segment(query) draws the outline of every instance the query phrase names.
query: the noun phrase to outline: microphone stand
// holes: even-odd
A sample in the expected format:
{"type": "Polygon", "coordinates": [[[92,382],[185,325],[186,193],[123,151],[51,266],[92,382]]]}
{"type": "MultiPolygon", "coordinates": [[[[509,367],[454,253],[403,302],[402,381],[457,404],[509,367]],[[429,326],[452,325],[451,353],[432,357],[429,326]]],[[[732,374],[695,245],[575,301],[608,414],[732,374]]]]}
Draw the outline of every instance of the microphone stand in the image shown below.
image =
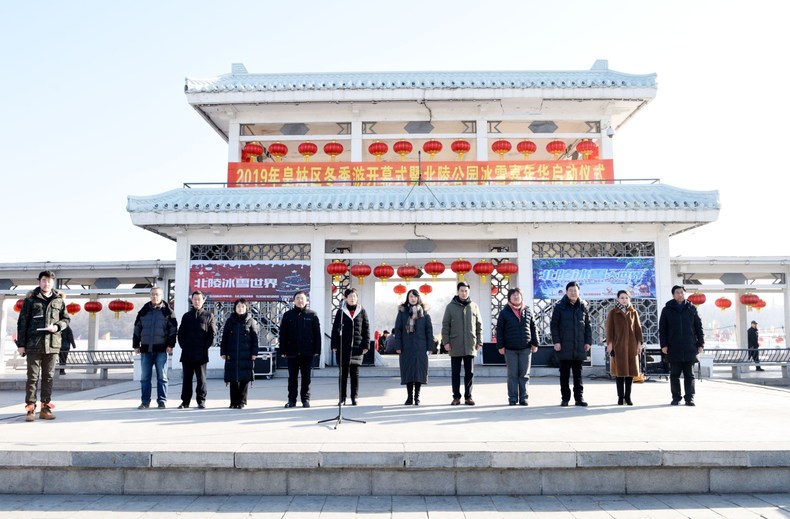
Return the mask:
{"type": "Polygon", "coordinates": [[[418,178],[416,183],[412,185],[411,189],[408,192],[402,201],[400,206],[404,206],[405,202],[410,196],[416,187],[420,185],[424,185],[433,197],[439,204],[442,208],[444,205],[439,199],[436,195],[431,189],[427,182],[423,183],[422,176],[421,157],[421,153],[418,149],[418,178]]]}
{"type": "MultiPolygon", "coordinates": [[[[343,390],[343,381],[342,377],[343,361],[343,311],[345,308],[345,301],[342,301],[340,308],[340,315],[338,355],[339,360],[338,367],[338,413],[335,417],[318,421],[318,424],[334,421],[336,422],[333,428],[335,431],[344,420],[342,411],[344,402],[341,397],[343,390]]],[[[360,423],[366,423],[365,421],[345,418],[345,421],[360,423]]]]}

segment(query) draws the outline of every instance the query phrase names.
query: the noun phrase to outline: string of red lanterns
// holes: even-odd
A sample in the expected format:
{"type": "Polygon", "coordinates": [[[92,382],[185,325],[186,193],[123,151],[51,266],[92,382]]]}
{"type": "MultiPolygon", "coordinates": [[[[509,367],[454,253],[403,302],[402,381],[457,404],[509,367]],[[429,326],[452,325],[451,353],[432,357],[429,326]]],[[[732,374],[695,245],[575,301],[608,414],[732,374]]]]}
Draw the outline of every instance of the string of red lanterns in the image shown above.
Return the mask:
{"type": "MultiPolygon", "coordinates": [[[[256,161],[267,151],[275,161],[281,161],[288,153],[288,146],[278,141],[268,145],[268,150],[258,142],[249,142],[242,147],[242,162],[251,162],[256,161]]],[[[581,155],[583,160],[598,158],[599,147],[592,139],[584,139],[575,144],[575,150],[581,155]]],[[[458,160],[463,160],[465,155],[471,151],[472,145],[467,139],[455,139],[450,146],[451,150],[457,154],[458,160]]],[[[368,146],[368,152],[375,157],[375,161],[381,161],[383,156],[390,150],[386,142],[376,140],[368,146]]],[[[521,140],[516,144],[516,149],[526,160],[537,151],[537,144],[530,140],[521,140]]],[[[546,146],[546,151],[552,155],[557,161],[561,155],[567,151],[567,145],[561,140],[551,140],[546,146]]],[[[392,149],[403,161],[413,150],[413,144],[406,140],[399,140],[393,144],[392,149]]],[[[313,142],[308,141],[298,144],[297,151],[308,161],[317,154],[319,147],[313,142]]],[[[499,139],[491,143],[491,150],[502,158],[512,150],[513,146],[509,140],[499,139]]],[[[323,146],[323,151],[333,161],[346,150],[343,145],[335,141],[330,141],[323,146]]],[[[443,150],[443,143],[436,139],[431,139],[423,143],[422,149],[433,160],[437,154],[443,150]]]]}
{"type": "MultiPolygon", "coordinates": [[[[345,262],[336,259],[326,267],[327,274],[333,277],[335,284],[348,272],[355,277],[360,285],[364,284],[364,278],[372,274],[384,284],[396,274],[408,283],[420,276],[420,269],[408,263],[395,268],[384,262],[374,268],[362,262],[348,267],[345,262]]],[[[487,277],[495,271],[502,275],[507,282],[513,274],[518,273],[518,265],[505,259],[495,265],[487,259],[483,259],[473,265],[470,261],[460,258],[452,262],[450,268],[459,282],[465,280],[465,275],[471,271],[480,276],[481,283],[486,283],[487,277]]],[[[435,259],[424,264],[422,271],[432,276],[433,281],[437,280],[438,276],[445,272],[446,268],[445,264],[435,259]]],[[[702,301],[695,304],[704,304],[705,295],[696,293],[688,298],[693,302],[700,296],[702,301]]]]}

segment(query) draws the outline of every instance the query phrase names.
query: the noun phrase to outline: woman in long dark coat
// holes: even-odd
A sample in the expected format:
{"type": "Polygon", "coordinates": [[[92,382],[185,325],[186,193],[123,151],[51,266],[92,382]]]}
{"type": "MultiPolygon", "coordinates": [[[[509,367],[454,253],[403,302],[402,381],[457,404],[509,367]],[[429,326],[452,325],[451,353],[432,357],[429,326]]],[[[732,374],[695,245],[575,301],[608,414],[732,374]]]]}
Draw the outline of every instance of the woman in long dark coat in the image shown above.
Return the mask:
{"type": "Polygon", "coordinates": [[[400,355],[399,360],[402,385],[406,385],[408,397],[404,405],[420,405],[420,386],[427,383],[428,375],[428,357],[434,346],[432,322],[428,314],[417,290],[412,289],[408,291],[405,302],[400,305],[395,325],[395,334],[396,352],[400,355]]]}
{"type": "Polygon", "coordinates": [[[356,406],[359,386],[359,369],[363,356],[368,352],[370,345],[370,336],[368,315],[363,307],[358,304],[358,297],[356,289],[351,288],[344,292],[345,301],[343,307],[336,312],[331,335],[331,348],[335,353],[337,362],[340,367],[340,404],[345,404],[349,374],[351,375],[351,404],[356,406]]]}
{"type": "Polygon", "coordinates": [[[221,358],[225,360],[224,373],[224,379],[230,388],[230,408],[241,409],[246,406],[248,387],[254,376],[254,363],[257,356],[258,344],[258,324],[248,312],[248,307],[246,299],[239,299],[234,302],[234,312],[227,320],[224,325],[220,348],[221,358]]]}
{"type": "Polygon", "coordinates": [[[639,376],[639,355],[643,340],[643,335],[639,315],[631,303],[630,295],[625,289],[617,292],[617,301],[614,308],[608,314],[605,325],[606,341],[606,350],[610,357],[610,374],[615,377],[618,397],[618,405],[633,405],[631,398],[631,390],[634,377],[639,376]]]}

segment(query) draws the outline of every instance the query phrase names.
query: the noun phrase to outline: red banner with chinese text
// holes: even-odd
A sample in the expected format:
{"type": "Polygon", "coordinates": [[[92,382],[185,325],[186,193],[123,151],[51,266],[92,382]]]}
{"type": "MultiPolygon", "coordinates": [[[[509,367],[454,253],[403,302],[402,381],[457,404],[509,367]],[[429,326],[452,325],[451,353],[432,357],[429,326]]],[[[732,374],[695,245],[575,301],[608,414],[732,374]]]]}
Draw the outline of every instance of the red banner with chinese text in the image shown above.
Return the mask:
{"type": "Polygon", "coordinates": [[[227,187],[270,187],[301,186],[376,186],[413,184],[418,181],[438,185],[517,185],[522,182],[575,183],[596,183],[609,184],[614,182],[613,160],[518,161],[484,162],[423,162],[420,169],[419,162],[276,162],[228,163],[227,187]]]}

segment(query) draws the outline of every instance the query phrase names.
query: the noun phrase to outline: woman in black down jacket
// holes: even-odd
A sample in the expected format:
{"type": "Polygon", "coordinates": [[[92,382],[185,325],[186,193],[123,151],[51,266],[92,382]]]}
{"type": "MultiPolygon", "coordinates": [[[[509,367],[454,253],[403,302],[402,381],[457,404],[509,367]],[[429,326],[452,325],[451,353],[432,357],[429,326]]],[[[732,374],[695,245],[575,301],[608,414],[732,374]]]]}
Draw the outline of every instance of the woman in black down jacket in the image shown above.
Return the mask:
{"type": "Polygon", "coordinates": [[[528,405],[528,397],[527,388],[532,354],[538,350],[536,326],[529,308],[523,298],[522,291],[518,288],[513,288],[508,291],[508,305],[502,308],[497,319],[496,336],[499,353],[505,356],[507,368],[507,379],[508,401],[511,406],[518,404],[524,406],[528,405]]]}
{"type": "Polygon", "coordinates": [[[406,300],[400,307],[396,318],[395,331],[396,352],[400,355],[399,360],[401,379],[401,384],[407,386],[407,398],[405,405],[419,405],[421,385],[427,383],[428,373],[428,357],[434,346],[432,322],[422,302],[418,290],[410,289],[406,296],[406,300]]]}
{"type": "Polygon", "coordinates": [[[248,304],[244,298],[234,301],[234,312],[227,320],[224,325],[222,339],[220,348],[221,358],[225,360],[224,379],[230,388],[230,408],[241,409],[247,405],[247,393],[249,384],[253,379],[254,362],[257,356],[258,344],[258,325],[252,316],[248,314],[248,304]]]}
{"type": "Polygon", "coordinates": [[[368,351],[370,342],[369,323],[366,311],[358,303],[358,297],[356,289],[351,288],[344,292],[345,301],[342,308],[337,311],[333,324],[331,336],[331,346],[341,371],[340,380],[340,404],[345,404],[349,372],[351,376],[351,405],[357,405],[359,382],[359,367],[361,363],[361,357],[368,351]]]}

